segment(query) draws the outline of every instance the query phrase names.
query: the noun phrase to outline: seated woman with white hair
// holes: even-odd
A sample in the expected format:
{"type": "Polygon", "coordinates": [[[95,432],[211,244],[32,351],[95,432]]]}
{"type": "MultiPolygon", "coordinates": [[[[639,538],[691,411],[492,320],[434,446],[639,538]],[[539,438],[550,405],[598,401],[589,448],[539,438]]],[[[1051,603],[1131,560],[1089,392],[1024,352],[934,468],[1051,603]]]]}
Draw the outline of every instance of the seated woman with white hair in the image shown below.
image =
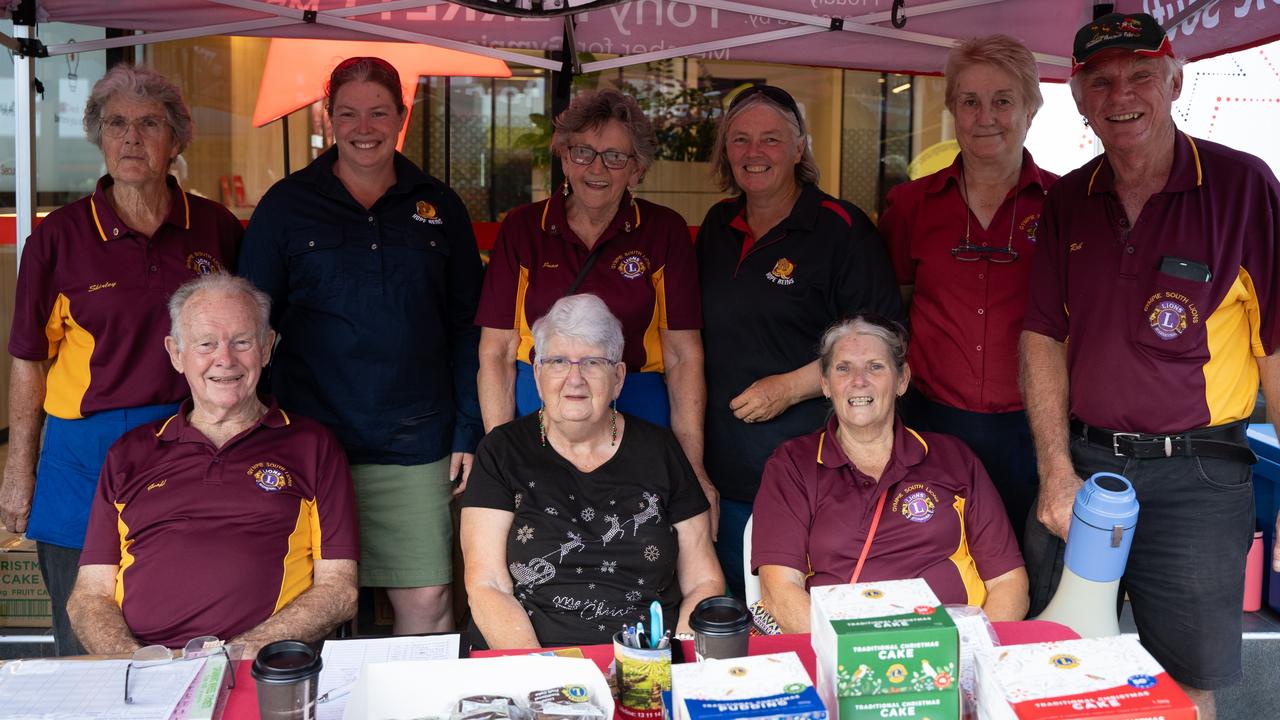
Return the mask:
{"type": "Polygon", "coordinates": [[[532,328],[535,347],[534,377],[542,409],[494,429],[480,444],[462,505],[461,538],[473,624],[472,641],[476,647],[513,648],[606,643],[624,624],[647,623],[650,602],[660,601],[666,626],[687,633],[689,612],[701,599],[721,593],[725,582],[714,554],[709,531],[709,504],[678,442],[669,430],[620,413],[613,406],[626,377],[621,324],[597,296],[584,294],[561,298],[532,328]]]}

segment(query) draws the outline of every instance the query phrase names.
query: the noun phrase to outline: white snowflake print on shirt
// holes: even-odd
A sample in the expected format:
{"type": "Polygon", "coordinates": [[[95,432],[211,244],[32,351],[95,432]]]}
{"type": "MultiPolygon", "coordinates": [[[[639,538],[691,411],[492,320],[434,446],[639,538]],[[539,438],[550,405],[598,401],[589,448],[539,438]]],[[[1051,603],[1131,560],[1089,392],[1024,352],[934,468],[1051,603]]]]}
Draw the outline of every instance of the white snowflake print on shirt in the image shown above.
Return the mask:
{"type": "Polygon", "coordinates": [[[660,551],[658,547],[654,545],[649,545],[644,548],[643,554],[646,560],[652,562],[656,562],[660,556],[660,551]]]}
{"type": "Polygon", "coordinates": [[[533,539],[534,533],[533,528],[526,524],[517,530],[516,540],[524,544],[533,539]]]}
{"type": "Polygon", "coordinates": [[[642,595],[639,591],[633,590],[626,593],[625,597],[627,601],[632,602],[637,602],[641,599],[642,595]]]}
{"type": "Polygon", "coordinates": [[[592,508],[585,508],[581,511],[580,515],[583,520],[589,522],[593,520],[596,514],[595,510],[592,508]]]}
{"type": "Polygon", "coordinates": [[[609,561],[607,560],[602,562],[600,569],[601,573],[606,573],[613,574],[616,570],[617,561],[609,561]]]}

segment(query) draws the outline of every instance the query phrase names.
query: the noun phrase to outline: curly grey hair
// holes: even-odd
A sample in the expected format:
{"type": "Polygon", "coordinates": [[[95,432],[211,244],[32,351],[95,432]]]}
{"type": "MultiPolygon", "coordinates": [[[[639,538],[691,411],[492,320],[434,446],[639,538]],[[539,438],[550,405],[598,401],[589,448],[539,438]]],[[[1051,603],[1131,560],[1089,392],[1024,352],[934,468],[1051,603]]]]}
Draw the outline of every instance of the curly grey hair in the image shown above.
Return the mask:
{"type": "Polygon", "coordinates": [[[89,141],[101,149],[101,131],[104,120],[103,113],[111,100],[118,97],[140,101],[156,101],[162,105],[179,153],[185,150],[194,136],[194,125],[190,111],[183,99],[179,87],[154,69],[139,65],[118,64],[110,69],[101,79],[94,84],[84,110],[83,127],[89,141]]]}
{"type": "Polygon", "coordinates": [[[616,120],[622,124],[631,140],[636,161],[642,172],[652,166],[657,150],[657,140],[652,124],[635,100],[615,89],[609,88],[580,94],[571,101],[570,105],[555,118],[551,147],[552,156],[561,156],[568,146],[571,137],[575,134],[600,128],[612,120],[616,120]]]}
{"type": "Polygon", "coordinates": [[[598,347],[607,359],[616,362],[622,359],[624,340],[621,322],[610,312],[604,301],[592,294],[577,294],[562,298],[555,303],[548,312],[534,323],[531,330],[534,340],[536,357],[542,356],[547,343],[556,338],[575,340],[593,347],[598,347]]]}

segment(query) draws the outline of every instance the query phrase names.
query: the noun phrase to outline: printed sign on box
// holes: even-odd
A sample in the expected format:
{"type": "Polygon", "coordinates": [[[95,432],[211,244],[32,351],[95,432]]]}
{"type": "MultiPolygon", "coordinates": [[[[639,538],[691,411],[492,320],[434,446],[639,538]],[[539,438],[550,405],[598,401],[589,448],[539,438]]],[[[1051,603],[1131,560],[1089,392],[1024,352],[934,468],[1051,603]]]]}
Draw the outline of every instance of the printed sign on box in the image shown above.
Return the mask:
{"type": "Polygon", "coordinates": [[[51,626],[50,601],[41,575],[34,542],[8,532],[0,531],[0,627],[29,627],[44,628],[51,626]]]}

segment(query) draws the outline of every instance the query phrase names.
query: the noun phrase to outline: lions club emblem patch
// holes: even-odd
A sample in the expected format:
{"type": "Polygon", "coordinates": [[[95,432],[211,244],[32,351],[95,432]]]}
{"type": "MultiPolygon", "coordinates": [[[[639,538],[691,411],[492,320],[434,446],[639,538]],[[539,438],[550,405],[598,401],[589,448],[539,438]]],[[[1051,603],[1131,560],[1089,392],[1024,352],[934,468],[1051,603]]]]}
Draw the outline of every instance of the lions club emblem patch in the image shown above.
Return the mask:
{"type": "Polygon", "coordinates": [[[650,265],[646,256],[638,251],[631,250],[623,253],[614,260],[611,267],[627,279],[635,279],[645,275],[650,265]]]}
{"type": "Polygon", "coordinates": [[[292,477],[288,470],[281,465],[270,462],[255,463],[248,469],[247,473],[264,492],[273,493],[292,485],[292,477]]]}
{"type": "Polygon", "coordinates": [[[214,257],[207,253],[203,252],[195,252],[188,255],[186,264],[189,269],[198,275],[206,275],[222,271],[222,266],[214,257]]]}
{"type": "Polygon", "coordinates": [[[772,282],[779,285],[791,285],[795,283],[794,273],[795,269],[795,264],[785,257],[779,259],[771,271],[766,274],[766,278],[772,282]]]}
{"type": "Polygon", "coordinates": [[[1183,305],[1172,299],[1167,299],[1157,302],[1149,313],[1148,320],[1151,327],[1159,338],[1166,341],[1172,340],[1180,336],[1187,329],[1187,310],[1183,305]]]}
{"type": "Polygon", "coordinates": [[[900,491],[895,495],[892,506],[893,511],[900,513],[907,520],[917,523],[926,523],[934,516],[938,503],[938,499],[935,493],[927,486],[921,483],[915,483],[900,491]]]}

